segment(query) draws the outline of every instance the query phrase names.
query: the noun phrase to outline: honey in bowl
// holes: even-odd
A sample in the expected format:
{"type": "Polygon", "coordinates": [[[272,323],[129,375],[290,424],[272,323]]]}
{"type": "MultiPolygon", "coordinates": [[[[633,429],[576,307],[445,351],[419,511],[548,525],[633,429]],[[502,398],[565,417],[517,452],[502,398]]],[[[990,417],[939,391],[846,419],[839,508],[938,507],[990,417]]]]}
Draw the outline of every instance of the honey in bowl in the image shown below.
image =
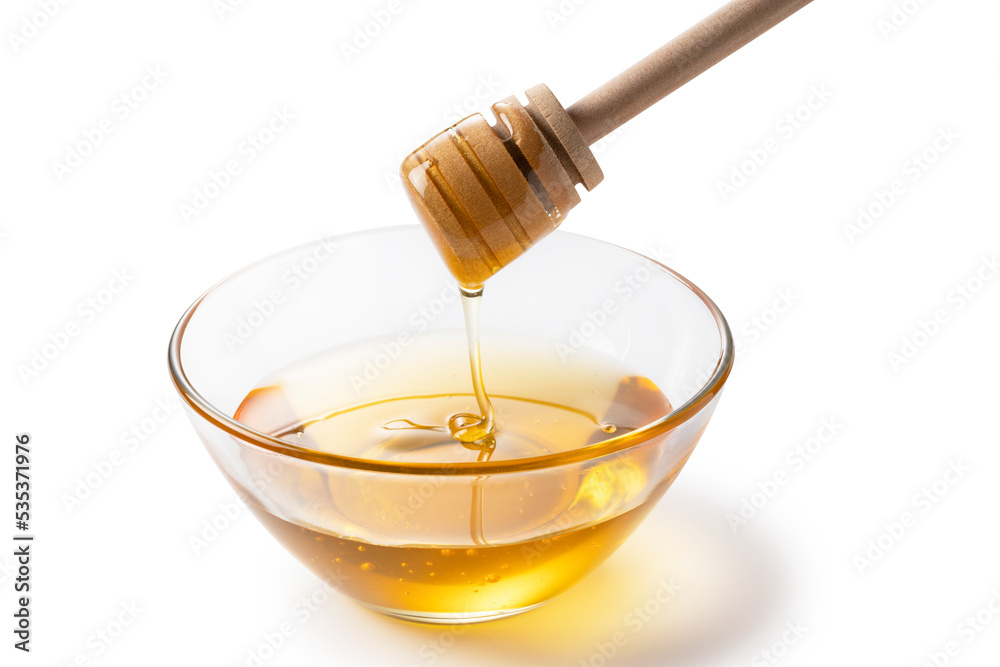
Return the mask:
{"type": "Polygon", "coordinates": [[[606,243],[558,232],[488,282],[483,312],[482,376],[495,413],[492,432],[474,395],[466,328],[454,285],[419,226],[359,232],[293,248],[256,263],[213,287],[184,313],[170,342],[170,372],[194,427],[226,479],[277,538],[306,565],[356,601],[390,615],[427,622],[456,623],[489,620],[532,608],[577,582],[617,548],[679,474],[708,423],[733,362],[732,340],[723,316],[704,293],[660,264],[606,243]],[[319,246],[325,261],[303,282],[281,288],[289,271],[315,260],[319,246]],[[240,325],[265,297],[276,305],[251,330],[239,335],[240,325]]]}
{"type": "MultiPolygon", "coordinates": [[[[363,473],[333,481],[317,470],[282,471],[267,486],[268,497],[296,507],[297,522],[290,521],[253,500],[250,509],[292,553],[318,575],[364,605],[399,615],[466,614],[488,616],[530,608],[565,590],[606,559],[624,541],[667,487],[663,484],[648,494],[646,451],[641,449],[582,466],[567,466],[559,477],[540,484],[506,474],[471,476],[467,485],[436,485],[432,482],[388,484],[363,473]]],[[[461,442],[447,426],[453,415],[474,413],[480,409],[469,382],[469,365],[460,340],[442,338],[424,341],[378,379],[378,391],[363,401],[335,392],[344,369],[362,350],[331,351],[278,372],[247,396],[234,416],[247,426],[309,449],[379,461],[446,465],[571,454],[654,421],[670,412],[670,403],[651,381],[604,357],[575,357],[570,364],[536,343],[511,342],[493,347],[485,365],[496,424],[493,434],[480,443],[461,442]]]]}

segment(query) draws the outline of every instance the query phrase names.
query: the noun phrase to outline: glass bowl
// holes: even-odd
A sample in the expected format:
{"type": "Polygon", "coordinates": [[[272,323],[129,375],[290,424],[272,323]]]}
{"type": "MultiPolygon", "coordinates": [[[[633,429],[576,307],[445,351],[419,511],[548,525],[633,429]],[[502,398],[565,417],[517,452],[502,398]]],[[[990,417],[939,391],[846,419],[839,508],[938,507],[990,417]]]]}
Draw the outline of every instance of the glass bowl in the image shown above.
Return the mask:
{"type": "MultiPolygon", "coordinates": [[[[332,376],[327,399],[365,393],[382,376],[421,361],[420,341],[433,337],[454,338],[456,349],[465,351],[465,330],[458,290],[421,228],[413,224],[329,237],[275,254],[223,280],[197,300],[180,319],[169,344],[169,369],[192,424],[223,475],[266,528],[311,571],[364,606],[399,618],[430,623],[468,623],[504,617],[540,606],[582,579],[620,546],[677,477],[708,423],[733,364],[732,336],[722,313],[700,289],[666,267],[639,254],[585,237],[558,231],[488,282],[482,306],[482,343],[486,388],[490,389],[490,358],[499,341],[517,341],[571,365],[576,357],[607,358],[656,384],[673,406],[662,418],[569,452],[496,460],[437,463],[364,457],[362,443],[345,441],[321,450],[278,432],[262,432],[233,418],[249,394],[276,372],[333,349],[355,350],[339,375],[332,376]],[[470,497],[480,503],[479,538],[470,529],[470,497]]],[[[469,374],[455,376],[455,392],[470,392],[469,374]]]]}

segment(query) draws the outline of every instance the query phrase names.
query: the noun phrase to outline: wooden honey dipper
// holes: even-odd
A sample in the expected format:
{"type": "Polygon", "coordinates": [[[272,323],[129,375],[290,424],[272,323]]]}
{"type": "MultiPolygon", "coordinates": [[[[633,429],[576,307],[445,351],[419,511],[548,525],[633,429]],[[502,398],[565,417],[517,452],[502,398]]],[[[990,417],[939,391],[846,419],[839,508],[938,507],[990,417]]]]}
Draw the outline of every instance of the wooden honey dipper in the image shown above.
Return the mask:
{"type": "Polygon", "coordinates": [[[453,275],[466,290],[474,290],[556,228],[580,199],[576,183],[591,191],[604,177],[589,146],[800,9],[812,0],[734,0],[568,108],[563,107],[544,83],[526,90],[527,106],[512,96],[491,105],[497,122],[492,127],[481,113],[472,115],[431,139],[404,160],[400,171],[412,205],[453,275]]]}

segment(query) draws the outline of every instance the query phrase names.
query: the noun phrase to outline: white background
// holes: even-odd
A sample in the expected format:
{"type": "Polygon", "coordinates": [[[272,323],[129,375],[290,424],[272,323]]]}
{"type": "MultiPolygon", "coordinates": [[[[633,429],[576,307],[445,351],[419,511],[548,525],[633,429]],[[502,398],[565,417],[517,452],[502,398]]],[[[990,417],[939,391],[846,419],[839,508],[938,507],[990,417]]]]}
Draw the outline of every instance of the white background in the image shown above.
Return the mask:
{"type": "Polygon", "coordinates": [[[533,2],[404,1],[387,26],[349,59],[342,48],[388,2],[241,2],[225,11],[221,2],[67,2],[48,19],[34,0],[7,0],[0,19],[0,282],[3,286],[2,540],[12,529],[13,435],[26,430],[33,436],[33,652],[13,651],[11,548],[1,551],[3,664],[244,665],[266,635],[291,620],[295,630],[266,665],[603,665],[598,645],[623,630],[627,639],[608,665],[770,665],[760,651],[775,650],[782,664],[923,664],[955,642],[937,664],[995,665],[1000,646],[1000,581],[997,386],[1000,280],[989,267],[1000,249],[996,207],[1000,59],[996,3],[897,0],[912,14],[896,14],[898,29],[885,32],[895,6],[888,0],[820,0],[595,147],[607,179],[572,214],[565,228],[660,256],[715,297],[742,348],[717,415],[683,475],[649,519],[610,561],[570,593],[537,612],[459,633],[389,620],[332,596],[303,623],[292,607],[318,584],[244,510],[197,556],[188,541],[236,500],[178,409],[132,451],[121,436],[151,419],[159,400],[175,403],[165,364],[168,334],[185,307],[218,279],[267,254],[324,235],[414,220],[394,175],[404,154],[463,115],[543,81],[567,105],[716,8],[716,0],[647,1],[533,2]],[[242,168],[201,213],[186,220],[181,210],[231,158],[242,168]],[[286,109],[295,119],[250,161],[239,146],[268,123],[275,109],[286,109]],[[83,502],[69,510],[64,499],[116,449],[124,460],[83,502]],[[636,630],[625,618],[672,577],[682,589],[636,630]],[[80,331],[33,377],[18,370],[72,322],[80,331]],[[812,459],[799,467],[786,456],[818,433],[825,419],[839,425],[812,459]],[[78,308],[109,285],[115,271],[126,272],[128,285],[92,318],[78,308]],[[111,131],[68,173],[56,166],[104,121],[111,131]],[[132,603],[142,611],[109,647],[95,638],[132,603]],[[730,525],[745,499],[757,501],[756,514],[734,532],[730,525]],[[878,213],[861,233],[848,234],[861,206],[878,213]],[[891,538],[883,533],[909,511],[916,523],[891,538]],[[903,192],[881,211],[878,200],[897,178],[903,192]],[[769,497],[753,495],[777,475],[786,481],[769,497]],[[745,161],[765,147],[777,148],[760,167],[745,161]],[[984,609],[978,632],[964,619],[984,609]],[[933,502],[916,497],[938,481],[933,502]],[[919,332],[937,313],[933,337],[919,332]],[[952,464],[967,471],[941,482],[952,464]],[[740,184],[724,198],[719,183],[740,184]]]}

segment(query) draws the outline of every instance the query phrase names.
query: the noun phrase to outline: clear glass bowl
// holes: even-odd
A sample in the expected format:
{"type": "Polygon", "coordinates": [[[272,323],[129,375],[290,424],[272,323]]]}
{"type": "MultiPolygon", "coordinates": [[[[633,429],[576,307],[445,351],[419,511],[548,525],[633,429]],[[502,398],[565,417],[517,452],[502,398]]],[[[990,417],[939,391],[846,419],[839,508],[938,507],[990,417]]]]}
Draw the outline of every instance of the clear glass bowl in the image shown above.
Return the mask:
{"type": "MultiPolygon", "coordinates": [[[[406,364],[409,341],[427,335],[452,336],[464,346],[464,323],[455,285],[420,226],[378,229],[329,238],[280,252],[223,280],[195,302],[179,321],[168,348],[170,372],[194,427],[224,476],[269,531],[318,576],[365,606],[393,616],[423,622],[452,623],[484,621],[525,611],[548,601],[581,579],[617,549],[679,474],[710,419],[733,363],[732,335],[721,312],[702,291],[666,267],[637,253],[588,238],[558,231],[487,283],[482,311],[483,350],[487,363],[493,339],[540,342],[563,356],[577,352],[609,356],[653,381],[674,406],[671,413],[638,429],[570,452],[507,460],[442,464],[364,459],[343,451],[318,451],[253,429],[233,418],[245,397],[267,376],[323,351],[368,342],[373,355],[356,360],[359,378],[375,376],[390,364],[406,364]],[[487,504],[482,519],[485,544],[469,537],[469,497],[475,487],[487,504]],[[490,498],[509,497],[513,489],[531,501],[519,509],[514,530],[508,510],[488,504],[490,498]],[[441,577],[413,582],[414,568],[441,568],[441,577]]],[[[469,391],[467,374],[455,391],[469,391]]]]}

